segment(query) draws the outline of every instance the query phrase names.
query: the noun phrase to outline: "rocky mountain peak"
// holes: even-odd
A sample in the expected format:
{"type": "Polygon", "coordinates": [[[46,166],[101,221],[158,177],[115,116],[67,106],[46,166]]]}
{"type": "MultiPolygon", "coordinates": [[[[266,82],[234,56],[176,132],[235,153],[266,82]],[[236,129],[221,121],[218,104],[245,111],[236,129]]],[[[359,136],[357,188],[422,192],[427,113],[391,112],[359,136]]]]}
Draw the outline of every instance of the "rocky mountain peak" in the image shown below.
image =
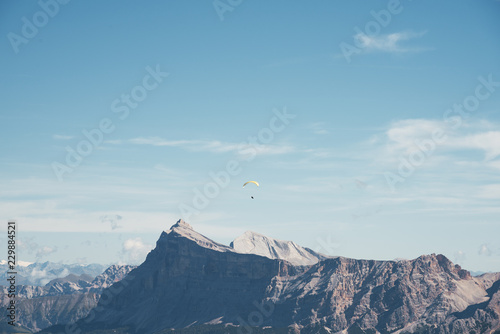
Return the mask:
{"type": "Polygon", "coordinates": [[[179,219],[168,231],[164,231],[157,242],[157,247],[160,246],[159,249],[163,248],[166,243],[170,240],[178,238],[194,242],[195,243],[202,247],[222,252],[226,252],[228,251],[233,252],[233,249],[225,245],[220,244],[208,238],[194,230],[190,224],[181,219],[179,219]]]}
{"type": "Polygon", "coordinates": [[[285,241],[274,239],[252,231],[246,231],[244,234],[236,238],[229,246],[239,253],[254,254],[266,257],[272,259],[278,259],[285,260],[295,265],[312,265],[327,257],[311,250],[307,248],[302,247],[291,241],[285,241]]]}
{"type": "Polygon", "coordinates": [[[193,230],[192,226],[186,222],[182,219],[179,219],[171,228],[171,229],[178,228],[184,228],[188,229],[193,230]]]}

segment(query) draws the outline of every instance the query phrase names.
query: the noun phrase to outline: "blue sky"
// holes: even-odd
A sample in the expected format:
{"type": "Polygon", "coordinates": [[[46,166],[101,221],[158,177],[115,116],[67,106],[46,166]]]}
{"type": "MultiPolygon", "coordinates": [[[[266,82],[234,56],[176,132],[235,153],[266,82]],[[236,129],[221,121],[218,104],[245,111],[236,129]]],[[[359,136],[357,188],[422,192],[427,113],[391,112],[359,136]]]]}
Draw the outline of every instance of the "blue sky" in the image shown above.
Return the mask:
{"type": "Polygon", "coordinates": [[[499,1],[373,1],[369,2],[239,1],[43,1],[37,2],[4,1],[0,4],[1,104],[0,208],[1,220],[17,219],[20,260],[27,261],[138,263],[154,245],[161,232],[183,217],[197,230],[215,240],[227,244],[247,229],[297,243],[327,254],[376,259],[414,258],[422,254],[441,253],[470,270],[500,271],[500,84],[499,1]],[[240,187],[246,180],[259,180],[261,187],[240,187]],[[211,178],[213,174],[220,176],[219,185],[211,178]],[[83,132],[93,133],[93,144],[83,132]]]}

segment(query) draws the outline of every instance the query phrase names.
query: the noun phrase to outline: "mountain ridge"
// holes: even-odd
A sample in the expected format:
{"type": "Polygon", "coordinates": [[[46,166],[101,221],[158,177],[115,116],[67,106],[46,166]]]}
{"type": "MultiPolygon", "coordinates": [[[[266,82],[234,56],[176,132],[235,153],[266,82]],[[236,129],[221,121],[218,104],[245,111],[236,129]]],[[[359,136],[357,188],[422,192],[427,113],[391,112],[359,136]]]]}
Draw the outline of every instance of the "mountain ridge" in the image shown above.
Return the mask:
{"type": "Polygon", "coordinates": [[[236,238],[230,243],[230,247],[239,253],[254,254],[264,256],[273,259],[283,259],[295,265],[311,265],[329,257],[300,246],[292,241],[286,241],[270,238],[257,232],[247,231],[244,234],[236,238]]]}
{"type": "MultiPolygon", "coordinates": [[[[476,278],[441,254],[424,255],[412,260],[389,261],[361,260],[342,257],[327,258],[307,266],[297,266],[286,260],[236,252],[230,247],[216,243],[178,221],[168,232],[163,232],[144,262],[130,273],[126,285],[112,291],[115,285],[103,291],[108,297],[99,301],[94,315],[79,321],[76,326],[84,332],[98,330],[105,331],[127,327],[139,333],[153,333],[171,328],[180,329],[189,327],[227,325],[239,326],[238,331],[250,328],[287,328],[305,333],[321,327],[326,332],[388,333],[421,332],[442,334],[500,329],[500,308],[499,275],[487,274],[476,278]]],[[[42,333],[52,333],[49,328],[42,333]]]]}
{"type": "MultiPolygon", "coordinates": [[[[107,267],[104,265],[95,263],[89,264],[68,264],[47,261],[31,263],[26,262],[21,265],[16,266],[17,276],[16,283],[24,285],[39,286],[43,286],[54,279],[65,277],[70,274],[79,275],[86,274],[90,276],[95,277],[103,272],[107,267]]],[[[0,262],[0,279],[3,283],[7,277],[8,267],[7,262],[0,262]]]]}

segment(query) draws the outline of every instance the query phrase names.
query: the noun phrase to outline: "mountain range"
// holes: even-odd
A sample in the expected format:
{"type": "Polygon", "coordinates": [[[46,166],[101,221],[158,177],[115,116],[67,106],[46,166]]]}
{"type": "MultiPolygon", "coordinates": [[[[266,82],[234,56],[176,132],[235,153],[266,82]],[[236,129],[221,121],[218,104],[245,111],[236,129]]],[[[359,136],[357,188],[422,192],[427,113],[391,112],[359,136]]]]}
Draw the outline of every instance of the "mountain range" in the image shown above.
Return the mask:
{"type": "MultiPolygon", "coordinates": [[[[102,290],[123,279],[136,266],[120,265],[112,265],[95,278],[85,273],[79,275],[73,274],[51,280],[45,286],[29,285],[18,285],[16,289],[16,309],[18,324],[28,332],[34,332],[59,323],[70,323],[88,315],[91,310],[96,306],[101,294],[102,290]]],[[[9,301],[7,287],[0,286],[0,304],[4,311],[9,301]]],[[[0,321],[0,333],[13,329],[4,323],[5,315],[0,321]]],[[[44,263],[44,267],[52,267],[61,268],[57,263],[53,266],[49,263],[44,263]]],[[[17,327],[15,332],[20,332],[17,327]]],[[[94,269],[98,266],[90,266],[94,269]]],[[[40,267],[36,265],[32,268],[40,267]]]]}
{"type": "Polygon", "coordinates": [[[64,323],[44,329],[42,333],[78,332],[85,333],[354,333],[500,333],[500,273],[490,273],[475,277],[442,255],[424,255],[412,260],[385,261],[367,260],[325,256],[290,242],[275,240],[249,231],[228,246],[217,243],[196,232],[185,222],[180,220],[167,231],[162,232],[156,244],[143,263],[118,282],[104,289],[96,306],[84,317],[74,323],[64,323]]]}
{"type": "MultiPolygon", "coordinates": [[[[17,276],[16,278],[16,282],[21,285],[44,286],[53,279],[65,277],[70,274],[79,275],[85,274],[94,277],[102,273],[107,267],[101,264],[68,264],[52,262],[39,262],[33,263],[19,262],[16,267],[17,276]]],[[[9,271],[7,261],[3,260],[0,263],[0,282],[5,282],[7,275],[6,273],[9,271]]]]}

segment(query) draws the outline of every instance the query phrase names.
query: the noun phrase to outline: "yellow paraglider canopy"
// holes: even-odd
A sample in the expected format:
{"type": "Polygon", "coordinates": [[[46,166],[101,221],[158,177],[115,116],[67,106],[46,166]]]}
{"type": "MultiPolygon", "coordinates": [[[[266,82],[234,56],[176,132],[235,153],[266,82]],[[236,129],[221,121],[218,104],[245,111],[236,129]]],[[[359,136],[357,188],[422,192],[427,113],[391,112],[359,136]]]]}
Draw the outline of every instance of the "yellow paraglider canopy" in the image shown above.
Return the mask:
{"type": "Polygon", "coordinates": [[[245,182],[243,185],[244,188],[247,184],[251,183],[253,183],[258,186],[259,186],[259,183],[256,181],[247,181],[249,182],[245,182]]]}

